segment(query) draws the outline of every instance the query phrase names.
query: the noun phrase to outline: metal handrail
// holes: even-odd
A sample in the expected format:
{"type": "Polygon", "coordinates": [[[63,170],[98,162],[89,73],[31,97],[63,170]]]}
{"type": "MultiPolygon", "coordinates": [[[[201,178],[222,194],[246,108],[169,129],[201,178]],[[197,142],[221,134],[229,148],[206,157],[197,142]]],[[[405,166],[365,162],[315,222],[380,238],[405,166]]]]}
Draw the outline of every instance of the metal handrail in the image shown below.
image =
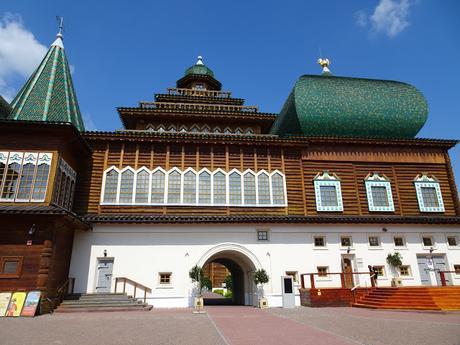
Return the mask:
{"type": "Polygon", "coordinates": [[[447,281],[445,275],[447,273],[458,273],[455,271],[444,271],[438,270],[439,274],[440,274],[441,284],[443,286],[447,286],[447,281]]]}
{"type": "Polygon", "coordinates": [[[125,277],[116,277],[115,280],[115,293],[117,293],[117,286],[119,282],[123,282],[123,293],[127,292],[126,291],[126,283],[133,285],[134,289],[133,298],[136,298],[136,294],[137,288],[141,288],[144,292],[143,300],[145,304],[146,302],[146,297],[147,293],[151,293],[152,291],[150,288],[142,284],[125,277]]]}
{"type": "Polygon", "coordinates": [[[371,278],[371,283],[373,288],[375,286],[375,282],[373,278],[375,274],[374,274],[370,272],[334,272],[325,274],[316,272],[312,273],[305,273],[300,275],[301,277],[301,288],[303,289],[305,288],[305,284],[304,277],[308,275],[310,276],[310,286],[313,290],[315,287],[315,281],[314,277],[315,275],[319,276],[340,275],[341,279],[341,287],[345,289],[345,276],[348,275],[358,275],[362,274],[369,275],[371,278]]]}

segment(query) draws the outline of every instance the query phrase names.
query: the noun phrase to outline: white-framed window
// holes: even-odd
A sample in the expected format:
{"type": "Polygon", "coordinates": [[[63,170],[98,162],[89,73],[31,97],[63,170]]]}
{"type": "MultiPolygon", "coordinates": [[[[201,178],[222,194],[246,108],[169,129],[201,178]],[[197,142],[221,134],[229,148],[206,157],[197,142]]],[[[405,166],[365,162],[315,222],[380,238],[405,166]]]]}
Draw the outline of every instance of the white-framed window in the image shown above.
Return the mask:
{"type": "MultiPolygon", "coordinates": [[[[192,167],[182,171],[175,167],[167,171],[159,167],[152,170],[142,167],[136,170],[128,166],[121,170],[113,165],[104,172],[100,203],[108,205],[133,205],[137,204],[150,205],[219,206],[248,207],[283,207],[287,205],[285,176],[280,171],[276,170],[270,173],[264,170],[255,173],[251,169],[243,172],[234,169],[228,173],[219,168],[212,172],[205,168],[197,172],[192,167]]],[[[66,183],[69,187],[74,185],[75,178],[71,183],[66,183]]]]}
{"type": "Polygon", "coordinates": [[[134,176],[134,172],[131,168],[127,168],[123,170],[122,169],[120,182],[119,197],[119,202],[122,203],[132,203],[133,199],[134,176]]]}
{"type": "Polygon", "coordinates": [[[403,265],[399,267],[399,270],[400,276],[405,277],[411,276],[411,269],[410,265],[403,265]]]}
{"type": "Polygon", "coordinates": [[[352,237],[350,236],[341,236],[340,239],[340,243],[341,247],[348,248],[348,247],[352,247],[353,245],[352,237]]]}
{"type": "Polygon", "coordinates": [[[315,192],[316,202],[316,207],[317,211],[343,211],[343,205],[341,189],[340,180],[336,174],[331,174],[327,171],[322,172],[324,173],[319,173],[315,176],[314,181],[315,192]]]}
{"type": "Polygon", "coordinates": [[[220,204],[225,205],[227,202],[226,196],[227,192],[227,188],[226,187],[227,183],[226,174],[222,171],[218,171],[214,173],[213,178],[213,203],[216,204],[220,204]]]}
{"type": "Polygon", "coordinates": [[[446,241],[449,248],[451,248],[460,249],[459,238],[459,236],[455,235],[448,234],[446,237],[446,241]]]}
{"type": "Polygon", "coordinates": [[[248,205],[256,205],[257,203],[256,183],[256,179],[255,174],[251,171],[246,171],[244,174],[243,180],[244,190],[244,203],[248,205]]]}
{"type": "Polygon", "coordinates": [[[196,175],[194,171],[190,170],[189,170],[184,173],[183,190],[183,203],[186,204],[195,204],[196,202],[196,175]]]}
{"type": "Polygon", "coordinates": [[[165,178],[166,174],[164,170],[158,168],[158,169],[154,170],[152,174],[151,195],[151,203],[156,204],[163,204],[165,201],[165,178]]]}
{"type": "Polygon", "coordinates": [[[384,175],[381,176],[377,173],[373,173],[368,175],[365,179],[366,193],[367,195],[369,211],[374,212],[394,212],[394,204],[393,200],[392,195],[391,185],[388,178],[384,175]]]}
{"type": "Polygon", "coordinates": [[[373,269],[377,271],[377,280],[380,277],[385,277],[385,266],[381,265],[376,265],[378,266],[373,266],[373,269]]]}
{"type": "Polygon", "coordinates": [[[168,173],[168,181],[167,196],[167,200],[168,204],[179,204],[181,201],[181,190],[182,178],[181,174],[179,170],[174,169],[168,173]]]}
{"type": "Polygon", "coordinates": [[[199,194],[198,199],[198,203],[201,204],[211,204],[211,196],[212,198],[211,191],[212,191],[211,184],[211,172],[207,170],[202,170],[199,174],[199,181],[198,192],[199,194]]]}
{"type": "Polygon", "coordinates": [[[370,235],[372,236],[368,236],[368,243],[369,247],[371,247],[376,248],[381,247],[381,241],[379,236],[378,236],[370,235]]]}
{"type": "Polygon", "coordinates": [[[404,236],[399,235],[395,235],[394,237],[393,235],[393,240],[394,248],[396,249],[401,248],[405,248],[406,246],[406,241],[404,236]]]}
{"type": "Polygon", "coordinates": [[[429,235],[422,235],[421,237],[422,245],[424,248],[428,248],[435,247],[435,242],[433,236],[429,235]]]}
{"type": "Polygon", "coordinates": [[[421,212],[444,212],[445,210],[439,182],[434,176],[429,177],[427,174],[421,174],[414,179],[414,183],[416,191],[419,208],[421,212]]]}
{"type": "Polygon", "coordinates": [[[326,238],[323,236],[314,236],[313,239],[314,247],[317,248],[325,248],[326,246],[326,238]]]}
{"type": "Polygon", "coordinates": [[[257,240],[260,241],[268,241],[269,239],[269,231],[267,230],[257,230],[257,240]]]}
{"type": "Polygon", "coordinates": [[[241,174],[237,171],[231,171],[229,175],[229,204],[232,205],[241,205],[242,203],[242,187],[241,174]]]}
{"type": "Polygon", "coordinates": [[[261,205],[268,205],[271,203],[270,198],[270,190],[269,177],[267,173],[263,171],[263,172],[259,173],[257,177],[258,195],[258,203],[261,205]]]}
{"type": "Polygon", "coordinates": [[[53,153],[23,152],[0,152],[0,201],[17,202],[42,202],[45,200],[49,178],[53,153]]]}
{"type": "Polygon", "coordinates": [[[159,272],[159,285],[171,285],[172,283],[172,273],[170,272],[159,272]]]}
{"type": "Polygon", "coordinates": [[[136,190],[135,197],[135,203],[144,204],[148,203],[149,199],[150,187],[150,174],[146,169],[142,169],[136,173],[136,177],[135,190],[136,190]]]}

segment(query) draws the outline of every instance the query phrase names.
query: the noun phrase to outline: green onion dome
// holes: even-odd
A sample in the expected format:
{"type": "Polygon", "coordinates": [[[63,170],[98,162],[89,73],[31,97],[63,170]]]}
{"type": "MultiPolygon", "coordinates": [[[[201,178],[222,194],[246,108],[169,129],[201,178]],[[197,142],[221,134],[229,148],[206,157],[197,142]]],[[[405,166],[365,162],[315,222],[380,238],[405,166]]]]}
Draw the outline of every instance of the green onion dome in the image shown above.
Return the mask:
{"type": "Polygon", "coordinates": [[[206,66],[204,64],[201,56],[198,56],[198,60],[196,64],[188,68],[185,72],[185,76],[192,75],[206,75],[214,78],[214,74],[212,70],[206,66]]]}
{"type": "Polygon", "coordinates": [[[397,138],[412,138],[416,136],[427,120],[428,106],[424,96],[415,87],[402,82],[331,76],[329,72],[322,75],[305,75],[300,77],[292,90],[271,130],[272,134],[286,135],[331,136],[397,138]]]}

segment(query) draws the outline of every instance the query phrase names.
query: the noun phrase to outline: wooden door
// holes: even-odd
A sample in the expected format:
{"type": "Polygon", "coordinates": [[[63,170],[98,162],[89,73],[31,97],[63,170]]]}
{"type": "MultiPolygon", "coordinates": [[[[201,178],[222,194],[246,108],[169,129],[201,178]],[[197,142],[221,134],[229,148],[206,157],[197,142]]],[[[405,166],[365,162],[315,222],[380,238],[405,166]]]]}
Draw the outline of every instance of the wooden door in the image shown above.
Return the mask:
{"type": "Polygon", "coordinates": [[[353,271],[351,259],[347,258],[343,258],[343,268],[345,287],[348,288],[352,288],[354,285],[353,275],[353,271]]]}

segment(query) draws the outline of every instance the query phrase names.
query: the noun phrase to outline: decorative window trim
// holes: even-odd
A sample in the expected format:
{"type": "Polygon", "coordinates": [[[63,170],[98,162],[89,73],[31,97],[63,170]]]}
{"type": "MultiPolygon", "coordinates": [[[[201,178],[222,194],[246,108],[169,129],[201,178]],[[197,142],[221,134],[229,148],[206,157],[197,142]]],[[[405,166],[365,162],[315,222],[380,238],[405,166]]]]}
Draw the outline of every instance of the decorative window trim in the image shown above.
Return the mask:
{"type": "Polygon", "coordinates": [[[312,246],[313,250],[326,250],[328,249],[328,245],[327,238],[324,234],[313,234],[312,237],[312,246]],[[316,246],[316,242],[315,239],[318,238],[322,238],[323,240],[323,246],[316,246]]]}
{"type": "MultiPolygon", "coordinates": [[[[188,168],[182,171],[175,166],[167,171],[160,167],[150,170],[143,166],[136,170],[129,166],[121,169],[114,166],[110,166],[104,171],[103,175],[100,202],[101,205],[123,205],[166,206],[193,206],[206,207],[219,206],[242,207],[287,207],[287,189],[285,176],[280,170],[275,170],[269,173],[265,170],[260,170],[257,173],[249,169],[242,172],[236,169],[227,172],[220,168],[212,171],[206,168],[197,171],[192,168],[188,168]],[[135,203],[137,176],[140,171],[146,171],[149,175],[149,191],[148,202],[140,203],[135,203]],[[129,202],[120,202],[121,179],[122,173],[128,170],[134,174],[132,198],[129,202]],[[152,195],[153,173],[160,171],[165,174],[164,187],[164,203],[152,202],[152,195]],[[211,192],[211,199],[209,203],[199,203],[199,176],[202,172],[206,172],[210,174],[211,192]],[[178,172],[181,177],[181,184],[180,201],[168,203],[169,183],[169,177],[172,172],[178,172]],[[184,175],[189,172],[193,172],[195,175],[196,189],[195,187],[196,198],[194,203],[184,203],[184,175]],[[114,202],[104,202],[106,189],[107,174],[112,171],[118,172],[118,180],[117,184],[116,197],[114,202]],[[229,198],[230,196],[229,176],[235,172],[240,175],[241,187],[241,203],[231,203],[229,198]],[[222,173],[225,178],[225,202],[214,202],[214,178],[217,173],[222,173]],[[255,203],[245,203],[245,187],[244,176],[248,173],[255,177],[255,203]],[[268,191],[270,198],[268,204],[261,204],[259,201],[259,176],[264,175],[268,176],[268,191]],[[276,175],[282,177],[282,183],[283,203],[277,203],[273,202],[273,190],[272,177],[276,175]]],[[[277,191],[281,191],[280,187],[277,191]]]]}
{"type": "Polygon", "coordinates": [[[367,175],[365,179],[366,192],[368,201],[368,207],[370,212],[393,212],[395,211],[390,181],[385,175],[380,176],[378,173],[373,173],[367,175]],[[388,202],[388,206],[375,206],[372,194],[372,187],[385,187],[387,195],[388,202]]]}
{"type": "Polygon", "coordinates": [[[442,196],[440,185],[438,180],[433,176],[429,177],[425,172],[421,174],[416,176],[414,183],[416,191],[419,208],[420,212],[445,212],[445,209],[442,196]],[[438,207],[425,207],[422,192],[422,187],[431,188],[435,188],[438,203],[438,207]]]}
{"type": "Polygon", "coordinates": [[[51,165],[53,157],[53,153],[49,152],[0,152],[0,162],[5,165],[4,171],[0,173],[0,202],[17,202],[21,203],[28,202],[44,202],[47,196],[51,172],[51,165]],[[24,165],[29,164],[29,163],[34,165],[34,169],[29,188],[28,198],[18,198],[19,187],[21,184],[23,169],[24,165]],[[17,173],[17,177],[15,181],[14,190],[11,197],[5,198],[2,197],[7,179],[9,165],[14,163],[18,164],[19,168],[17,173]],[[36,193],[36,188],[37,178],[39,176],[39,168],[43,165],[47,165],[46,180],[42,181],[43,185],[37,184],[42,187],[39,189],[43,197],[38,198],[34,197],[36,193]]]}
{"type": "Polygon", "coordinates": [[[413,276],[412,273],[412,269],[410,265],[402,264],[404,265],[401,265],[399,269],[399,273],[400,277],[404,279],[405,278],[411,277],[413,276]],[[407,270],[408,274],[406,275],[401,274],[401,268],[403,267],[407,267],[407,270]]]}
{"type": "Polygon", "coordinates": [[[173,283],[172,276],[172,272],[168,272],[162,271],[163,272],[158,272],[158,287],[171,287],[173,283]],[[161,281],[161,277],[162,275],[166,275],[169,276],[169,282],[163,282],[161,281]]]}
{"type": "Polygon", "coordinates": [[[314,180],[314,184],[316,201],[316,207],[317,211],[326,212],[339,212],[343,211],[343,204],[340,179],[335,173],[331,174],[327,171],[322,172],[324,173],[319,173],[315,176],[314,180]],[[331,186],[335,187],[337,202],[336,206],[322,206],[321,189],[322,186],[331,186]]]}

